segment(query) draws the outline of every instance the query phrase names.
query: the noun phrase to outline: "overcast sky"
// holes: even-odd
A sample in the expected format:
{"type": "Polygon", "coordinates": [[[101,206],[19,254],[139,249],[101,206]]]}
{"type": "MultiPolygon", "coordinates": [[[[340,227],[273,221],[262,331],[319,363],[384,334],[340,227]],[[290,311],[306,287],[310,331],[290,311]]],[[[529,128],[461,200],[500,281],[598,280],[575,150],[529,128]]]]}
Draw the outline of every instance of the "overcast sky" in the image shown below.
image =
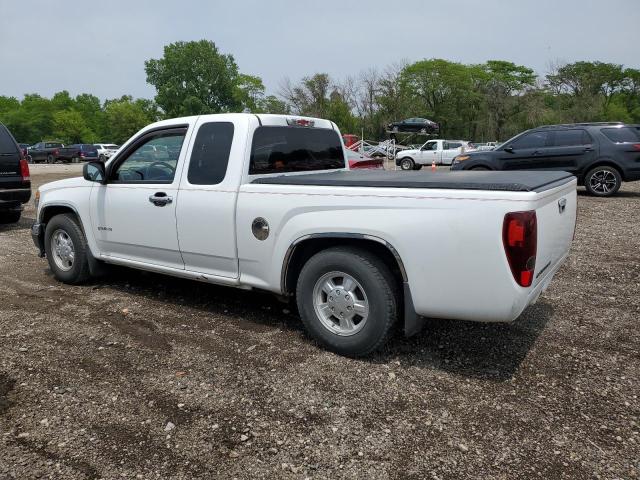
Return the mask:
{"type": "Polygon", "coordinates": [[[371,67],[381,68],[403,59],[414,61],[425,58],[441,58],[467,63],[480,63],[490,59],[504,59],[529,66],[541,75],[546,72],[550,61],[600,60],[640,68],[640,0],[401,0],[312,0],[183,0],[177,1],[155,0],[0,0],[0,95],[21,96],[26,92],[49,96],[65,88],[74,95],[82,92],[93,93],[102,99],[131,94],[136,97],[154,97],[154,89],[146,83],[144,60],[161,57],[163,46],[174,41],[206,39],[214,41],[223,52],[233,54],[241,72],[261,76],[269,93],[275,93],[286,75],[293,80],[318,72],[326,72],[337,79],[371,67]]]}

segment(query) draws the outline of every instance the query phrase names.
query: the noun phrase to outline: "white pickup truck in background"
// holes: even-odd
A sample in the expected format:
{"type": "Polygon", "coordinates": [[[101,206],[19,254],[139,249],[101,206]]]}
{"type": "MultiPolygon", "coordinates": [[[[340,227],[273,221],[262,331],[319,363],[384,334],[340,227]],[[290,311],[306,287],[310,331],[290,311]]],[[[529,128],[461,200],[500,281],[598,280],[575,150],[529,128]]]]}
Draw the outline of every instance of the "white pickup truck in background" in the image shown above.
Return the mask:
{"type": "Polygon", "coordinates": [[[436,172],[348,171],[339,130],[328,120],[275,115],[223,114],[172,119],[152,124],[131,138],[107,163],[92,162],[85,164],[83,177],[63,180],[43,185],[36,194],[37,218],[32,228],[33,240],[58,280],[74,284],[84,282],[107,262],[220,285],[264,290],[295,299],[307,332],[325,347],[346,355],[365,355],[382,346],[399,320],[408,336],[419,330],[422,317],[462,319],[491,322],[512,322],[546,288],[570,249],[576,220],[576,178],[564,172],[436,172]]]}
{"type": "Polygon", "coordinates": [[[396,165],[401,167],[402,170],[419,170],[425,165],[431,165],[434,163],[437,165],[451,165],[454,157],[460,154],[473,149],[468,141],[458,140],[438,140],[434,139],[427,142],[417,149],[408,149],[397,152],[396,157],[396,165]]]}

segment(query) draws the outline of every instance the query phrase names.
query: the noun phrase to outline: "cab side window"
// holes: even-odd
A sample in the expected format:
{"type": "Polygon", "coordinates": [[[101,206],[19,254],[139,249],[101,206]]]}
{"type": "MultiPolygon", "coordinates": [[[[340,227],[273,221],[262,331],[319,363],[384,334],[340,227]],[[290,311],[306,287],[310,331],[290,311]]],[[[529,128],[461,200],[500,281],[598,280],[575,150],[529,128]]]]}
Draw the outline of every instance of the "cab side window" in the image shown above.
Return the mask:
{"type": "Polygon", "coordinates": [[[172,183],[174,179],[179,156],[186,133],[186,128],[181,128],[150,133],[137,142],[121,163],[117,166],[110,176],[113,183],[172,183]]]}
{"type": "Polygon", "coordinates": [[[215,185],[222,182],[226,174],[234,132],[234,125],[230,122],[212,122],[203,124],[199,129],[194,143],[189,164],[188,177],[188,182],[193,185],[215,185]]]}
{"type": "Polygon", "coordinates": [[[544,131],[545,132],[534,132],[528,133],[520,137],[513,142],[509,146],[515,149],[526,149],[541,148],[547,146],[548,132],[544,131]]]}

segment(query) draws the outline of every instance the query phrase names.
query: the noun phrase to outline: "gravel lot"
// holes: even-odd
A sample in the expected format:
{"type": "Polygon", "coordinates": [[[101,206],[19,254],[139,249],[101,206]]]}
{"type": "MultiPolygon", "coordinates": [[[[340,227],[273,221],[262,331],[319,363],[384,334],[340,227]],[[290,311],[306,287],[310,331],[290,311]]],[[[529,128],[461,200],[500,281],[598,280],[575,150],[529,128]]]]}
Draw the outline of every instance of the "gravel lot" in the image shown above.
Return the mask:
{"type": "MultiPolygon", "coordinates": [[[[75,288],[54,281],[45,260],[37,257],[28,232],[35,215],[30,204],[19,224],[0,228],[0,479],[65,478],[347,478],[351,479],[450,478],[637,478],[640,474],[640,330],[640,182],[626,185],[615,199],[594,199],[580,192],[578,226],[572,254],[547,292],[512,325],[486,325],[457,321],[431,320],[421,334],[407,341],[398,333],[385,351],[365,360],[350,360],[320,350],[305,337],[294,310],[265,294],[234,290],[119,268],[103,281],[75,288]]],[[[78,174],[79,166],[37,166],[31,166],[34,185],[78,174]]]]}

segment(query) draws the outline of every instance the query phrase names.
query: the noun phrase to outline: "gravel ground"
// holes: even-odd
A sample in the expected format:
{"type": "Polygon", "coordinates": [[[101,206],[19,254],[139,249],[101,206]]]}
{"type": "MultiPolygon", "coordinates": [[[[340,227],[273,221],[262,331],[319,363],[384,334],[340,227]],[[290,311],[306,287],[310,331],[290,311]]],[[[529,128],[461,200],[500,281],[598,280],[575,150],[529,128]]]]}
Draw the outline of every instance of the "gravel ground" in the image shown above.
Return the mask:
{"type": "MultiPolygon", "coordinates": [[[[383,352],[364,360],[345,359],[317,348],[305,336],[293,309],[264,294],[218,287],[119,268],[103,281],[73,288],[53,280],[45,260],[37,257],[28,232],[35,213],[30,204],[19,224],[0,228],[0,479],[65,478],[347,478],[351,479],[450,478],[638,478],[640,470],[640,371],[638,318],[640,314],[640,183],[626,184],[615,199],[595,199],[580,193],[577,233],[571,255],[545,294],[512,325],[487,325],[458,321],[430,320],[421,335],[408,340],[398,334],[383,352]]],[[[33,166],[34,185],[79,173],[79,166],[33,166]]]]}

